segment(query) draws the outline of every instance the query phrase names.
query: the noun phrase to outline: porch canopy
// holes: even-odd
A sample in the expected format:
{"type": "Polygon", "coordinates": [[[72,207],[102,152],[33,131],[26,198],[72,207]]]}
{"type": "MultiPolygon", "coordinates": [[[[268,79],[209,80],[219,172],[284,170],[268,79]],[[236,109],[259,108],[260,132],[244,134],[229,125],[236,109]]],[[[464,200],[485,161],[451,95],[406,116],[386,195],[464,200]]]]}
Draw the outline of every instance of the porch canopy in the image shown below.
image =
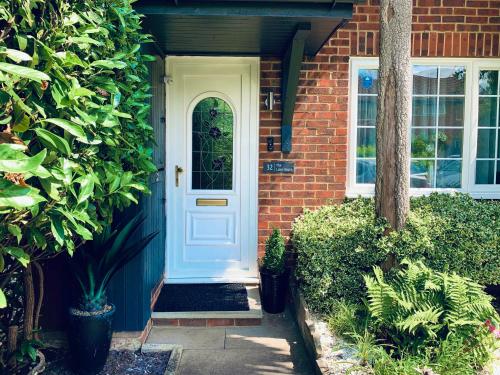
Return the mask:
{"type": "Polygon", "coordinates": [[[328,38],[344,21],[352,17],[353,0],[255,0],[251,1],[237,0],[221,0],[217,1],[207,0],[140,0],[134,4],[134,8],[145,15],[144,29],[154,35],[160,47],[165,54],[187,55],[226,55],[257,56],[281,56],[285,54],[297,28],[310,25],[310,32],[305,41],[304,51],[306,55],[314,56],[328,38]]]}
{"type": "Polygon", "coordinates": [[[281,148],[282,152],[291,152],[291,126],[301,63],[304,55],[314,56],[334,32],[352,17],[354,0],[196,0],[138,0],[133,7],[145,16],[143,24],[144,30],[154,35],[158,50],[164,55],[271,56],[283,58],[282,76],[282,137],[281,148]]]}

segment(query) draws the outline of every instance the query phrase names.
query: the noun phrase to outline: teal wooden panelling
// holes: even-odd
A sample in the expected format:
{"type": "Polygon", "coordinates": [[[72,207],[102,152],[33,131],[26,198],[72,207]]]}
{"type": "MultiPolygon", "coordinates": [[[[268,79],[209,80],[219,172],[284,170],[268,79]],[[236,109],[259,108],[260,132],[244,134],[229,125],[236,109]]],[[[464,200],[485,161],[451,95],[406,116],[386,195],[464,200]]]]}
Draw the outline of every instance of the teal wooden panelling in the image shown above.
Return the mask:
{"type": "Polygon", "coordinates": [[[109,288],[109,298],[117,307],[114,325],[115,330],[122,331],[138,331],[144,328],[151,313],[150,309],[151,293],[163,276],[165,260],[165,237],[166,233],[165,212],[165,174],[164,170],[165,154],[165,96],[163,80],[164,72],[164,61],[158,55],[156,61],[150,64],[150,80],[152,88],[151,109],[150,121],[154,129],[156,142],[154,146],[153,159],[159,171],[150,177],[150,184],[151,194],[141,198],[138,207],[134,207],[121,215],[126,218],[141,208],[147,216],[146,220],[136,236],[144,236],[155,231],[160,232],[143,252],[114,277],[109,288]]]}

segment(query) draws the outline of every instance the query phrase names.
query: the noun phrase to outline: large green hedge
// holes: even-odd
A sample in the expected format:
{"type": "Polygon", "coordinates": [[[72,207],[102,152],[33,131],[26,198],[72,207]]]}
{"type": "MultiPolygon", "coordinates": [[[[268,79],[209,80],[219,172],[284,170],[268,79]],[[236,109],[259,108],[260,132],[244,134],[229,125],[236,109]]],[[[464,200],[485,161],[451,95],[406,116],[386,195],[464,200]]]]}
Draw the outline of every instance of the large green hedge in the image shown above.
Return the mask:
{"type": "Polygon", "coordinates": [[[438,271],[450,270],[471,278],[482,284],[500,284],[500,203],[487,201],[477,201],[464,194],[449,195],[443,194],[433,194],[427,197],[413,198],[411,202],[411,213],[405,230],[384,235],[387,223],[375,219],[372,199],[356,199],[340,205],[326,206],[315,211],[307,211],[294,223],[292,240],[298,255],[297,275],[307,300],[315,310],[327,312],[335,299],[342,298],[355,302],[359,301],[365,293],[362,275],[371,271],[372,267],[383,262],[388,254],[395,254],[398,258],[423,259],[427,265],[438,271]]]}
{"type": "MultiPolygon", "coordinates": [[[[110,222],[114,208],[122,209],[137,200],[139,193],[147,190],[148,175],[155,169],[151,159],[153,130],[148,123],[149,107],[149,88],[146,62],[152,58],[140,52],[141,44],[148,41],[148,36],[141,32],[140,17],[132,8],[130,0],[0,0],[0,269],[2,282],[20,266],[25,266],[32,260],[38,260],[62,250],[72,253],[83,241],[92,239],[93,232],[100,231],[104,222],[110,222]]],[[[0,292],[0,305],[5,303],[0,292]]]]}

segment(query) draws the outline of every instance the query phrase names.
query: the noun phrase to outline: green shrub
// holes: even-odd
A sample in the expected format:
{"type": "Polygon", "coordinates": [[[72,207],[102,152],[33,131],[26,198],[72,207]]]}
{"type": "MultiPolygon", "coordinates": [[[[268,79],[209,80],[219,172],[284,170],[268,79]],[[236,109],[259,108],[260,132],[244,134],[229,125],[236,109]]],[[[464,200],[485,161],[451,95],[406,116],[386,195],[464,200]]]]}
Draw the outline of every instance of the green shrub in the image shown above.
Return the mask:
{"type": "Polygon", "coordinates": [[[307,302],[314,310],[325,312],[329,311],[334,300],[343,299],[356,302],[360,300],[363,295],[363,274],[371,270],[371,267],[385,259],[385,254],[378,249],[376,240],[383,235],[385,227],[384,221],[376,222],[372,204],[367,200],[359,199],[340,205],[327,206],[315,211],[306,211],[293,225],[292,242],[298,254],[296,273],[307,302]]]}
{"type": "Polygon", "coordinates": [[[411,262],[404,260],[401,269],[390,282],[386,280],[381,269],[374,267],[374,276],[364,276],[367,288],[369,313],[379,337],[384,337],[389,343],[397,348],[397,354],[408,353],[419,356],[438,347],[447,339],[453,339],[453,345],[446,348],[441,347],[442,351],[460,351],[461,346],[466,345],[466,350],[474,352],[473,363],[477,369],[486,363],[494,346],[494,338],[485,325],[486,321],[490,320],[498,324],[500,318],[491,304],[491,297],[485,293],[480,285],[467,278],[455,274],[436,272],[427,267],[421,262],[411,262]]]}
{"type": "Polygon", "coordinates": [[[500,282],[500,203],[488,201],[477,201],[464,194],[432,194],[428,196],[411,199],[411,212],[405,229],[399,232],[392,232],[384,237],[386,226],[384,221],[376,220],[374,214],[373,199],[358,199],[349,201],[339,205],[323,207],[315,211],[306,211],[293,225],[292,242],[298,255],[297,276],[307,302],[315,311],[328,312],[334,300],[343,299],[354,302],[359,302],[364,294],[363,274],[371,271],[372,267],[379,264],[386,259],[387,254],[395,254],[399,260],[404,258],[423,259],[426,265],[439,271],[453,271],[470,278],[481,284],[495,284],[500,282]]]}
{"type": "MultiPolygon", "coordinates": [[[[72,1],[32,0],[0,0],[0,109],[0,271],[5,267],[8,272],[2,278],[12,275],[16,268],[26,266],[34,257],[38,260],[53,256],[55,252],[68,251],[71,255],[74,250],[110,221],[115,208],[121,209],[137,201],[140,193],[148,190],[148,175],[156,169],[151,159],[153,134],[149,121],[149,91],[147,63],[152,58],[140,52],[141,44],[149,40],[149,36],[142,33],[139,14],[134,11],[129,0],[92,0],[72,1]]],[[[0,292],[0,305],[5,304],[0,292]]]]}
{"type": "Polygon", "coordinates": [[[490,304],[491,299],[478,284],[452,273],[444,273],[433,271],[420,262],[412,262],[404,260],[399,271],[387,281],[379,267],[374,269],[374,277],[370,275],[365,276],[368,297],[366,304],[356,304],[340,301],[335,303],[329,321],[329,328],[347,340],[347,346],[353,347],[363,368],[361,373],[372,373],[376,375],[415,375],[424,373],[446,375],[475,375],[489,360],[496,346],[495,336],[485,324],[488,319],[498,324],[499,316],[490,304]]]}
{"type": "Polygon", "coordinates": [[[285,253],[286,249],[285,244],[285,240],[284,238],[278,229],[274,229],[272,233],[266,241],[265,251],[265,255],[263,259],[262,266],[265,269],[275,274],[282,274],[285,270],[285,253]]]}

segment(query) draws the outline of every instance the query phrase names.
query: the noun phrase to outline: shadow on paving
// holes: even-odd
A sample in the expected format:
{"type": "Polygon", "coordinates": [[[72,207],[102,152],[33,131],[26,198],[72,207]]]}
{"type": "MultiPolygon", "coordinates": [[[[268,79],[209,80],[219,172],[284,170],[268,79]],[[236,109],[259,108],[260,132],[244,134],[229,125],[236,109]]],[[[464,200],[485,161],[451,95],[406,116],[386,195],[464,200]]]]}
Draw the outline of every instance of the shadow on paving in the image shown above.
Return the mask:
{"type": "Polygon", "coordinates": [[[180,375],[212,374],[217,375],[240,375],[253,374],[260,375],[283,374],[314,375],[312,360],[307,355],[297,324],[288,310],[283,314],[272,315],[264,313],[261,326],[249,327],[207,328],[175,327],[153,327],[147,342],[152,343],[174,344],[183,345],[182,359],[179,370],[180,375]]]}

